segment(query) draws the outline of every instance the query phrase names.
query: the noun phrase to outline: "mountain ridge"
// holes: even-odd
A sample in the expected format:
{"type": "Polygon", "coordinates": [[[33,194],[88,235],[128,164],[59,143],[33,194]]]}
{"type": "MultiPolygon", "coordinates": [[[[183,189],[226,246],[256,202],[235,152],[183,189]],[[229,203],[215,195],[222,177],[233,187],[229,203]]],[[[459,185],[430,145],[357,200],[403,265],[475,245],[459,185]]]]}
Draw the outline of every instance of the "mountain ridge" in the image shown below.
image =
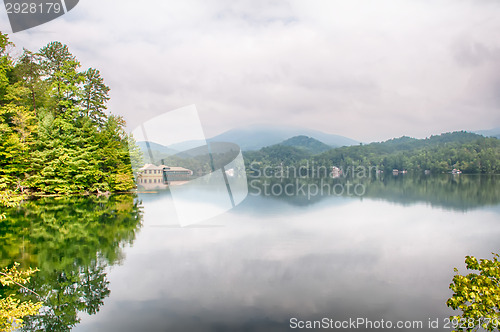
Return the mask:
{"type": "Polygon", "coordinates": [[[492,137],[499,138],[500,140],[500,127],[496,127],[498,128],[494,128],[487,130],[483,130],[473,131],[473,133],[474,133],[485,136],[486,137],[492,137]]]}
{"type": "MultiPolygon", "coordinates": [[[[207,142],[213,142],[220,141],[231,142],[239,145],[243,151],[258,151],[263,148],[278,145],[289,146],[296,147],[312,154],[325,153],[332,149],[342,147],[329,144],[326,142],[306,134],[301,134],[290,137],[274,142],[282,136],[301,129],[286,127],[280,127],[285,129],[275,133],[272,126],[255,126],[244,129],[234,129],[208,139],[207,142]],[[272,143],[257,148],[268,140],[272,143]],[[311,144],[317,147],[313,148],[307,146],[307,140],[311,144]],[[296,141],[302,139],[302,144],[296,141]],[[258,135],[264,133],[264,135],[258,135]]],[[[322,135],[331,141],[340,138],[337,142],[341,142],[352,143],[344,146],[345,147],[361,145],[366,146],[372,146],[381,153],[386,153],[392,151],[399,151],[436,144],[445,144],[458,141],[465,142],[473,139],[491,135],[484,135],[495,131],[495,129],[484,131],[459,131],[440,134],[421,139],[414,138],[407,136],[402,136],[398,138],[393,138],[385,141],[368,143],[364,144],[342,136],[330,134],[326,134],[321,132],[307,129],[303,129],[304,132],[311,132],[315,133],[317,137],[322,135]]],[[[204,141],[189,141],[185,142],[166,146],[153,142],[149,142],[152,152],[157,156],[163,155],[164,156],[172,155],[186,150],[194,145],[202,145],[204,141]]],[[[147,153],[147,143],[142,141],[137,143],[143,152],[147,153]]],[[[495,136],[491,137],[500,138],[495,136]]]]}
{"type": "Polygon", "coordinates": [[[333,147],[322,142],[314,138],[303,135],[299,135],[290,138],[278,144],[280,145],[289,146],[300,148],[305,150],[313,154],[321,153],[329,150],[333,148],[333,147]]]}
{"type": "Polygon", "coordinates": [[[224,141],[238,144],[243,151],[257,150],[263,147],[274,145],[296,136],[308,136],[330,146],[335,147],[355,145],[359,144],[359,141],[341,135],[329,134],[320,131],[306,128],[283,126],[259,125],[253,125],[255,126],[243,127],[229,130],[212,138],[208,141],[224,141]]]}
{"type": "MultiPolygon", "coordinates": [[[[356,145],[360,143],[353,139],[341,135],[329,134],[316,130],[306,128],[282,126],[260,125],[255,126],[242,127],[229,130],[220,134],[207,139],[207,142],[229,142],[237,144],[244,151],[258,150],[264,147],[282,143],[287,140],[296,136],[308,136],[329,146],[334,147],[356,145]]],[[[168,153],[175,151],[183,151],[191,148],[194,146],[204,145],[204,142],[200,140],[193,140],[165,146],[156,142],[149,142],[155,145],[156,149],[150,148],[153,150],[163,150],[168,153]]],[[[140,141],[141,145],[141,149],[146,149],[145,141],[140,141]]]]}

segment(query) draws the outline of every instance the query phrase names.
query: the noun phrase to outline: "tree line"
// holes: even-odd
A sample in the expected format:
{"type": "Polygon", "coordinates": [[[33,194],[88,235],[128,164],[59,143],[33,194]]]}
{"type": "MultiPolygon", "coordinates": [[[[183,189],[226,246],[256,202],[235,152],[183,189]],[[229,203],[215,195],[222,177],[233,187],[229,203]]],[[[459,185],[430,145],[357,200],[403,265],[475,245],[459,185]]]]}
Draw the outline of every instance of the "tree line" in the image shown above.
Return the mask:
{"type": "Polygon", "coordinates": [[[425,139],[418,139],[407,137],[396,138],[384,142],[334,148],[323,153],[314,155],[296,147],[276,145],[264,148],[258,151],[249,151],[244,153],[245,160],[249,171],[258,168],[288,166],[307,168],[313,165],[317,168],[324,167],[330,169],[333,165],[344,169],[351,166],[375,167],[384,172],[390,172],[394,169],[405,170],[415,173],[423,173],[426,169],[432,173],[446,173],[455,168],[465,173],[478,174],[500,174],[500,140],[496,138],[489,138],[475,134],[462,131],[433,136],[425,139]]]}
{"type": "Polygon", "coordinates": [[[21,55],[16,57],[10,56],[15,47],[9,40],[7,35],[0,32],[0,202],[7,202],[19,194],[50,193],[73,193],[115,191],[123,191],[134,187],[134,182],[127,145],[131,139],[124,130],[125,122],[121,117],[109,114],[106,109],[110,89],[104,82],[99,70],[92,68],[81,70],[81,64],[65,45],[57,41],[49,43],[36,52],[23,49],[21,55]]]}

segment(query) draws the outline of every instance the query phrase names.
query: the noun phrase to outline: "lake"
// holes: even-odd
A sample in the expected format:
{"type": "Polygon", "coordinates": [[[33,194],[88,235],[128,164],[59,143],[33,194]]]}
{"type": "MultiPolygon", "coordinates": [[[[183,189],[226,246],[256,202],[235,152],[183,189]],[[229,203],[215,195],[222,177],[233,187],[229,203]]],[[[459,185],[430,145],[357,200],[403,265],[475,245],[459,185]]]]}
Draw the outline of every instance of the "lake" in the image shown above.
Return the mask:
{"type": "Polygon", "coordinates": [[[268,185],[268,196],[261,179],[255,179],[245,200],[229,211],[204,221],[184,227],[180,227],[171,194],[167,191],[105,197],[45,198],[27,202],[21,208],[7,210],[8,222],[0,223],[2,267],[18,260],[25,266],[40,267],[30,286],[46,299],[46,305],[39,316],[29,319],[25,330],[84,331],[287,331],[319,321],[333,325],[358,322],[357,330],[372,330],[380,324],[403,324],[400,330],[417,331],[446,330],[447,318],[453,313],[445,304],[452,292],[448,289],[456,266],[462,274],[466,272],[464,260],[466,255],[491,259],[491,252],[499,252],[500,224],[500,176],[454,175],[447,174],[423,177],[404,175],[368,179],[351,195],[339,192],[304,194],[294,188],[304,182],[310,185],[312,180],[276,180],[268,185]],[[271,185],[289,185],[290,194],[271,185]],[[428,327],[431,322],[438,324],[437,329],[428,327]]]}

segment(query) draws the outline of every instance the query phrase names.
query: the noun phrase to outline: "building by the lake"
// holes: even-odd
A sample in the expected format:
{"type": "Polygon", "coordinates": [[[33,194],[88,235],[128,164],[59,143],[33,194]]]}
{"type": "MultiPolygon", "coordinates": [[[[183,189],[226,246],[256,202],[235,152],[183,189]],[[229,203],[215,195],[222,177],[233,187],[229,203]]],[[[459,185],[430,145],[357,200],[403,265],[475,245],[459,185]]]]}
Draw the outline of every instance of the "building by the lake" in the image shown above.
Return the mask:
{"type": "Polygon", "coordinates": [[[146,189],[159,189],[166,188],[169,184],[166,182],[187,181],[194,174],[191,170],[181,167],[177,167],[162,165],[146,164],[138,170],[137,175],[137,185],[146,189]]]}
{"type": "Polygon", "coordinates": [[[334,178],[339,178],[341,176],[342,172],[342,171],[339,167],[333,166],[332,168],[331,177],[334,178]]]}

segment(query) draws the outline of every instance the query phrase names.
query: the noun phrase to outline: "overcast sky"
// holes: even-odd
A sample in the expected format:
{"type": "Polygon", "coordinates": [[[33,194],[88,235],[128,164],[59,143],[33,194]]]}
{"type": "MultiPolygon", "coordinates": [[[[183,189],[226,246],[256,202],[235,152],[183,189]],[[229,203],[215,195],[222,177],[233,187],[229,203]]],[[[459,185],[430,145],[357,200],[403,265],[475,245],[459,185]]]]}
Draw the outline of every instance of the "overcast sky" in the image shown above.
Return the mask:
{"type": "Polygon", "coordinates": [[[232,0],[130,1],[82,0],[73,10],[53,21],[26,31],[12,34],[4,7],[0,11],[0,30],[7,33],[19,49],[37,50],[51,41],[58,40],[68,45],[85,68],[92,67],[99,69],[111,89],[110,111],[124,116],[131,129],[153,116],[191,104],[196,104],[207,136],[212,136],[233,128],[262,123],[307,127],[364,141],[383,140],[404,135],[423,137],[448,131],[487,129],[500,126],[500,1],[432,1],[418,0],[370,1],[294,0],[288,1],[232,0]]]}

